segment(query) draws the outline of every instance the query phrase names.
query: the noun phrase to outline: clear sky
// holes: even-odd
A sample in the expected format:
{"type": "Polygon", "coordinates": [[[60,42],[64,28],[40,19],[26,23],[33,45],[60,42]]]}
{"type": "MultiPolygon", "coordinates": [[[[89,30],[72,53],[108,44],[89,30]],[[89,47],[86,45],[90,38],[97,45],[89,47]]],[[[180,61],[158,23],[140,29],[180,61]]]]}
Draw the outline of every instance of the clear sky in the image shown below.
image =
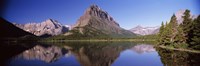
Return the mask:
{"type": "Polygon", "coordinates": [[[11,22],[19,23],[20,24],[24,24],[30,22],[41,22],[49,18],[57,20],[63,24],[66,24],[71,25],[75,24],[77,20],[91,4],[95,4],[99,6],[101,8],[109,13],[120,25],[122,27],[126,29],[130,29],[138,25],[145,26],[158,26],[160,25],[162,21],[166,21],[169,20],[173,13],[174,13],[181,9],[187,9],[191,10],[192,13],[197,15],[200,14],[200,0],[9,0],[8,2],[7,0],[6,10],[5,8],[2,17],[6,19],[11,22]]]}

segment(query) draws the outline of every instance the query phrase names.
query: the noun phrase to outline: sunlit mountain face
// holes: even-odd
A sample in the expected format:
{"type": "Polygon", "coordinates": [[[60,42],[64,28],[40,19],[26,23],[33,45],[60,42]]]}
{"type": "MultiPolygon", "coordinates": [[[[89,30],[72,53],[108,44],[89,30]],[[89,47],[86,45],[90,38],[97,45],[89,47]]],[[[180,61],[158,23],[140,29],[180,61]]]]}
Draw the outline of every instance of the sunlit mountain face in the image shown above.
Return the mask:
{"type": "Polygon", "coordinates": [[[39,23],[34,23],[20,24],[15,23],[13,24],[20,28],[24,30],[25,31],[29,32],[37,36],[46,36],[44,35],[54,36],[66,33],[68,30],[69,32],[69,26],[65,26],[61,24],[57,21],[52,19],[48,19],[43,22],[39,23]]]}
{"type": "Polygon", "coordinates": [[[158,33],[159,31],[160,26],[152,27],[143,27],[139,25],[129,30],[130,31],[136,34],[141,35],[153,35],[158,33]]]}
{"type": "Polygon", "coordinates": [[[81,0],[0,0],[0,66],[199,66],[200,64],[200,4],[200,0],[187,0],[183,1],[175,0],[125,0],[127,1],[119,0],[89,0],[85,1],[81,0]]]}
{"type": "Polygon", "coordinates": [[[113,17],[112,17],[105,11],[98,6],[94,4],[95,5],[92,5],[88,8],[86,10],[82,16],[78,19],[76,23],[73,27],[71,31],[68,32],[64,35],[69,36],[76,36],[78,35],[90,37],[131,37],[135,36],[135,34],[131,32],[120,27],[120,25],[115,21],[113,17]]]}

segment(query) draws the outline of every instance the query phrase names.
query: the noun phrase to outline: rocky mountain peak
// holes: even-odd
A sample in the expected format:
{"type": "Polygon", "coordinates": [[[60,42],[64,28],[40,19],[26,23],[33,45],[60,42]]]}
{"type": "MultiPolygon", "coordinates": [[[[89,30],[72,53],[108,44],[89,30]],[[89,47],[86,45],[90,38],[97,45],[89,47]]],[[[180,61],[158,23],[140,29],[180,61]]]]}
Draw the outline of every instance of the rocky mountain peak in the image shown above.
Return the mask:
{"type": "Polygon", "coordinates": [[[139,25],[134,28],[144,28],[140,25],[139,25]]]}
{"type": "Polygon", "coordinates": [[[129,30],[132,32],[139,35],[148,35],[155,34],[159,32],[159,26],[151,27],[143,27],[139,25],[129,30]]]}
{"type": "Polygon", "coordinates": [[[48,19],[43,22],[46,22],[48,24],[52,24],[57,21],[54,20],[52,19],[48,19]]]}
{"type": "Polygon", "coordinates": [[[45,21],[41,23],[41,25],[51,28],[58,28],[62,26],[57,20],[49,19],[45,20],[45,21]]]}
{"type": "MultiPolygon", "coordinates": [[[[178,24],[182,23],[183,19],[182,16],[184,16],[184,11],[185,13],[186,9],[182,9],[178,10],[175,14],[175,15],[177,18],[178,24]]],[[[197,15],[193,15],[190,11],[190,18],[194,19],[197,18],[197,15]]]]}
{"type": "Polygon", "coordinates": [[[76,27],[81,27],[91,24],[97,24],[94,22],[102,22],[100,23],[105,22],[104,24],[107,23],[112,25],[115,26],[119,27],[119,24],[115,21],[114,20],[108,13],[100,8],[96,5],[92,4],[94,5],[92,5],[88,8],[87,9],[84,14],[84,15],[80,17],[80,18],[73,27],[73,28],[76,27]],[[99,20],[97,21],[92,21],[94,20],[99,20]]]}
{"type": "Polygon", "coordinates": [[[175,13],[175,15],[177,18],[178,24],[180,24],[183,20],[182,16],[185,16],[183,15],[185,11],[185,9],[182,9],[178,11],[175,13]]]}
{"type": "MultiPolygon", "coordinates": [[[[103,35],[114,35],[112,36],[116,35],[114,36],[122,35],[120,36],[124,35],[122,36],[129,35],[135,35],[135,34],[120,27],[118,23],[105,11],[100,8],[96,5],[92,4],[94,5],[92,5],[88,8],[86,10],[84,14],[82,15],[84,16],[81,16],[73,27],[71,31],[76,31],[76,33],[79,33],[83,35],[95,36],[100,35],[98,36],[103,35]]],[[[72,32],[70,33],[71,32],[64,34],[66,35],[71,35],[76,34],[72,32]]]]}
{"type": "Polygon", "coordinates": [[[85,15],[87,15],[103,18],[101,19],[105,19],[109,21],[114,21],[112,17],[105,11],[101,9],[101,8],[94,4],[92,5],[86,10],[85,15]]]}
{"type": "Polygon", "coordinates": [[[20,24],[13,24],[20,28],[37,36],[42,36],[47,35],[52,36],[62,34],[68,31],[69,29],[63,25],[61,24],[56,20],[50,19],[48,19],[40,23],[34,23],[20,24]]]}

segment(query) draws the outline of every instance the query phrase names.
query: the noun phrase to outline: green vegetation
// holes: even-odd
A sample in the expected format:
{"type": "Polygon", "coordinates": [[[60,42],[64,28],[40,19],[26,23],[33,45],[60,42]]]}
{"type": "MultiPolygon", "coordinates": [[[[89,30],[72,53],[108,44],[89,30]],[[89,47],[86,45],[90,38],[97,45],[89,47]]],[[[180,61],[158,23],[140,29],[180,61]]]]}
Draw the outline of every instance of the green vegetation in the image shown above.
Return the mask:
{"type": "Polygon", "coordinates": [[[179,25],[177,22],[176,17],[174,14],[171,18],[171,19],[169,23],[167,21],[165,25],[164,25],[163,21],[162,24],[160,28],[160,31],[158,35],[159,40],[158,38],[159,45],[167,46],[175,48],[179,48],[192,49],[200,50],[200,28],[199,30],[200,26],[200,16],[199,16],[195,19],[193,20],[190,16],[190,12],[191,11],[187,10],[184,12],[184,16],[182,16],[183,20],[183,22],[179,25]]]}

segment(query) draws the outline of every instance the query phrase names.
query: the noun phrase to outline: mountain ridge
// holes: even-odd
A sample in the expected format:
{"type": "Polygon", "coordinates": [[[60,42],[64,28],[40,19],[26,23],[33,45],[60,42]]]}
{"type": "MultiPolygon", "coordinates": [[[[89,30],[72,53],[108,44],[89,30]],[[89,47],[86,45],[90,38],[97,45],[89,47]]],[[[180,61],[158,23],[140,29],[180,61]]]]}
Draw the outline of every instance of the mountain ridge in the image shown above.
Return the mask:
{"type": "Polygon", "coordinates": [[[33,23],[21,24],[17,24],[15,23],[13,24],[20,28],[37,36],[46,36],[44,35],[49,36],[53,36],[62,34],[68,31],[69,29],[70,28],[66,27],[60,23],[56,20],[50,19],[48,19],[40,23],[33,23]]]}
{"type": "Polygon", "coordinates": [[[139,25],[129,30],[132,32],[139,35],[150,35],[155,34],[159,32],[159,26],[151,27],[143,27],[139,25]]]}
{"type": "Polygon", "coordinates": [[[87,8],[83,15],[78,19],[75,25],[70,32],[66,33],[65,35],[67,36],[72,35],[76,33],[77,35],[77,33],[86,37],[102,36],[119,37],[128,37],[135,36],[135,34],[131,32],[120,27],[120,25],[105,11],[104,11],[96,5],[92,5],[88,8],[87,8]],[[74,31],[76,32],[73,32],[74,31]]]}

